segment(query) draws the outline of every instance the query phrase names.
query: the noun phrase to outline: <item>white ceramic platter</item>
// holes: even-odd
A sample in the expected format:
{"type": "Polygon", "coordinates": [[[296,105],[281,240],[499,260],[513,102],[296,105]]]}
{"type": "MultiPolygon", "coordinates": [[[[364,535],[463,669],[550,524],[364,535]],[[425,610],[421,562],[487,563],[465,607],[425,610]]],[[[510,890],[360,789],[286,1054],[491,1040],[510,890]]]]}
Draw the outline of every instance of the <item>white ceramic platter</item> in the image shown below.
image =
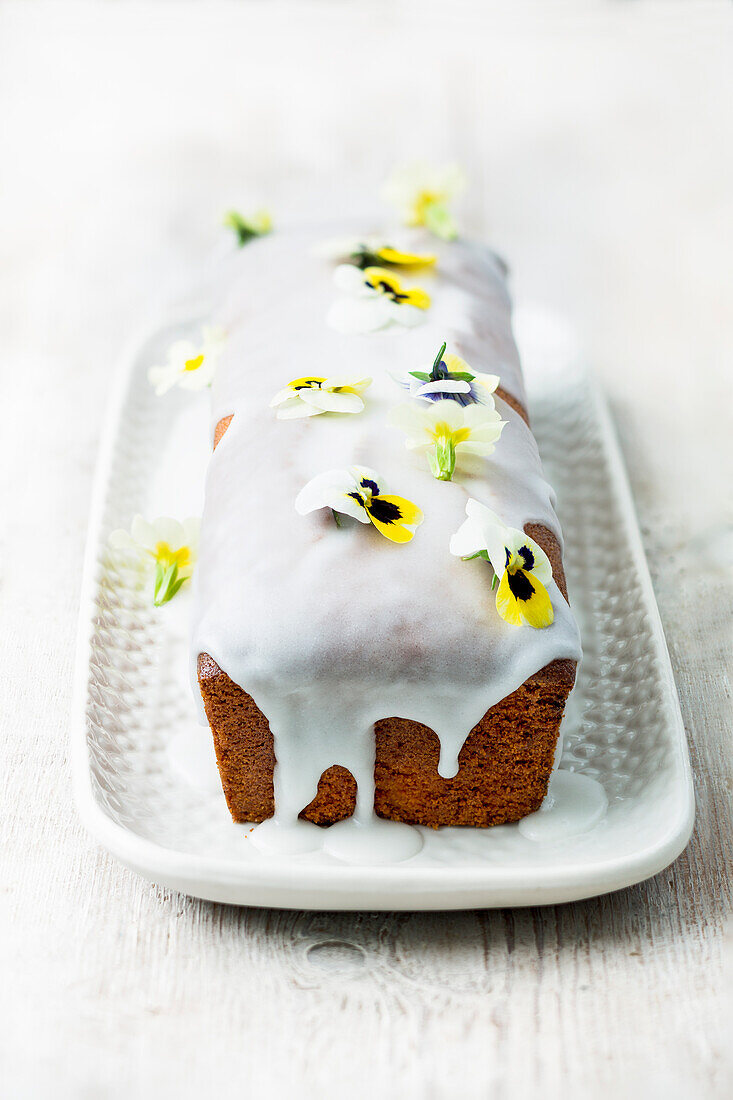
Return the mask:
{"type": "Polygon", "coordinates": [[[322,852],[277,857],[260,853],[250,841],[251,827],[232,824],[219,787],[208,730],[198,725],[186,667],[188,601],[184,594],[156,611],[140,586],[111,568],[105,549],[110,530],[129,524],[134,514],[200,515],[203,477],[209,446],[208,395],[176,392],[156,399],[146,380],[147,367],[163,358],[168,343],[198,325],[174,323],[141,341],[125,362],[105,434],[91,519],[83,585],[72,734],[76,796],[80,814],[93,835],[124,864],[153,881],[205,899],[236,904],[305,909],[442,909],[559,903],[611,891],[645,879],[666,867],[685,847],[693,825],[694,805],[685,736],[669,659],[620,454],[605,403],[577,360],[568,331],[541,310],[525,310],[517,316],[533,424],[566,536],[565,564],[571,600],[580,622],[585,653],[563,727],[562,771],[583,775],[601,784],[608,801],[587,820],[585,830],[553,840],[553,829],[539,829],[542,840],[531,839],[532,830],[515,825],[485,829],[421,829],[423,849],[407,862],[353,866],[322,852]]]}

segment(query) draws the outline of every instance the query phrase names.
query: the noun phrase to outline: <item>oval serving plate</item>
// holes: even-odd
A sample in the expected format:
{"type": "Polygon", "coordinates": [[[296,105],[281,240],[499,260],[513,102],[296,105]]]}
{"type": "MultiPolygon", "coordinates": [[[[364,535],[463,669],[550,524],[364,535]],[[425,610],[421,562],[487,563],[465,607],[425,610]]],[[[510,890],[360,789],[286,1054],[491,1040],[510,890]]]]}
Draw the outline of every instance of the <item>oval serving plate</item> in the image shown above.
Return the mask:
{"type": "Polygon", "coordinates": [[[200,514],[210,435],[207,394],[173,392],[157,399],[147,381],[147,368],[163,358],[167,344],[199,326],[194,322],[175,322],[139,341],[124,361],[103,439],[92,509],[82,591],[72,732],[73,766],[77,807],[90,833],[127,866],[154,882],[206,899],[235,904],[305,909],[451,909],[560,903],[623,888],[661,871],[684,849],[693,827],[694,805],[687,747],[674,681],[621,456],[605,402],[553,320],[541,311],[523,310],[517,318],[533,427],[550,481],[557,492],[571,602],[579,620],[585,652],[563,726],[562,772],[579,774],[602,785],[608,803],[583,831],[553,840],[554,830],[504,826],[487,829],[422,829],[423,849],[412,859],[395,864],[347,865],[322,852],[290,857],[264,856],[250,842],[251,827],[232,824],[219,788],[208,730],[200,726],[188,679],[187,642],[188,599],[183,593],[163,608],[155,610],[137,580],[114,569],[105,550],[110,531],[129,524],[134,514],[186,516],[200,514]]]}

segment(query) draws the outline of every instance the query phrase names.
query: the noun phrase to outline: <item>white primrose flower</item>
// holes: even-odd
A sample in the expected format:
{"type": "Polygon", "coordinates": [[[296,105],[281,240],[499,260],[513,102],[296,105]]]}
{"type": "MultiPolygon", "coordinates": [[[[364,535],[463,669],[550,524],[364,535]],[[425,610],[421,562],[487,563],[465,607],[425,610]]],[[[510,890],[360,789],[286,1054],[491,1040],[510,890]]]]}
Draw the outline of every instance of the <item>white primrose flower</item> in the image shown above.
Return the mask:
{"type": "Polygon", "coordinates": [[[360,394],[373,382],[370,377],[346,374],[332,377],[306,376],[292,380],[274,396],[270,403],[270,407],[277,407],[277,419],[291,419],[312,416],[330,412],[356,414],[364,410],[364,402],[360,394]]]}
{"type": "Polygon", "coordinates": [[[427,255],[408,252],[395,248],[382,238],[373,236],[346,238],[335,238],[322,243],[314,248],[314,254],[322,258],[355,265],[361,269],[372,266],[383,266],[413,268],[434,265],[437,259],[435,255],[427,255]]]}
{"type": "Polygon", "coordinates": [[[490,509],[474,499],[469,499],[466,505],[467,518],[450,540],[450,552],[464,560],[479,557],[489,561],[494,571],[492,588],[496,588],[496,605],[499,615],[512,626],[525,624],[539,629],[551,625],[554,620],[554,610],[546,587],[552,579],[552,568],[548,557],[539,545],[522,531],[508,526],[490,509]]]}
{"type": "Polygon", "coordinates": [[[207,326],[203,328],[200,339],[196,342],[185,340],[176,341],[168,349],[167,364],[159,366],[152,366],[148,371],[148,380],[155,390],[156,395],[163,395],[176,385],[185,390],[201,390],[210,385],[213,379],[217,360],[221,352],[224,340],[223,330],[207,326]]]}
{"type": "Polygon", "coordinates": [[[182,522],[166,517],[160,517],[151,522],[146,521],[140,514],[134,518],[129,532],[123,529],[112,531],[108,540],[111,551],[117,559],[154,577],[153,602],[155,606],[160,606],[170,600],[191,576],[197,559],[200,522],[198,518],[189,518],[182,522]]]}
{"type": "Polygon", "coordinates": [[[499,376],[476,371],[455,354],[445,354],[446,345],[444,342],[432,365],[421,370],[412,371],[401,375],[393,374],[393,379],[409,391],[411,397],[420,398],[428,401],[453,400],[460,405],[481,404],[493,404],[493,394],[500,382],[499,376]]]}
{"type": "Polygon", "coordinates": [[[491,403],[462,406],[451,400],[441,400],[425,404],[414,402],[393,407],[389,415],[389,423],[403,431],[407,435],[406,448],[426,451],[431,472],[436,479],[448,481],[452,479],[457,459],[461,454],[486,456],[492,453],[506,422],[502,420],[491,398],[491,403]]]}
{"type": "Polygon", "coordinates": [[[457,165],[431,166],[421,163],[416,163],[397,168],[383,186],[381,194],[384,200],[397,207],[408,226],[424,226],[437,236],[446,240],[456,238],[457,229],[447,205],[465,188],[465,176],[457,165]]]}
{"type": "Polygon", "coordinates": [[[366,333],[398,325],[413,327],[425,320],[425,311],[430,307],[430,296],[420,287],[404,288],[393,273],[382,267],[368,267],[362,270],[351,264],[341,264],[334,270],[334,282],[341,294],[328,313],[327,323],[337,331],[347,334],[366,333]]]}
{"type": "Polygon", "coordinates": [[[387,539],[396,543],[409,543],[424,517],[421,509],[407,499],[384,492],[384,483],[373,469],[361,466],[352,466],[345,469],[330,470],[316,476],[303,487],[295,501],[295,509],[301,516],[323,508],[329,508],[333,511],[337,526],[341,525],[336,514],[348,515],[364,524],[371,524],[387,539]]]}

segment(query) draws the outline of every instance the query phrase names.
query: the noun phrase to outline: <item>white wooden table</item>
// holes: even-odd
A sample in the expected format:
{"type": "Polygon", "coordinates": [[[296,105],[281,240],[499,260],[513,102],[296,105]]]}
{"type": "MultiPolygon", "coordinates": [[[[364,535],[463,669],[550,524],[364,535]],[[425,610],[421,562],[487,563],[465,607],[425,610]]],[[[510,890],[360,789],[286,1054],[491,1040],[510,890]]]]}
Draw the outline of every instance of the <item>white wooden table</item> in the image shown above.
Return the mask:
{"type": "Polygon", "coordinates": [[[700,3],[410,4],[29,3],[0,6],[0,486],[2,880],[0,884],[0,1093],[3,1097],[112,1098],[176,1096],[351,1097],[724,1097],[733,1088],[723,962],[730,889],[731,450],[731,197],[731,15],[729,5],[700,3]],[[228,204],[277,206],[288,187],[349,170],[377,184],[392,162],[417,154],[463,161],[473,181],[464,220],[509,256],[519,299],[546,302],[572,319],[610,396],[625,451],[690,740],[699,803],[694,841],[674,866],[644,885],[593,901],[548,909],[439,915],[317,914],[233,909],[199,902],[151,886],[117,865],[80,829],[71,801],[66,745],[74,634],[90,486],[105,401],[118,348],[176,282],[194,277],[228,204]]]}

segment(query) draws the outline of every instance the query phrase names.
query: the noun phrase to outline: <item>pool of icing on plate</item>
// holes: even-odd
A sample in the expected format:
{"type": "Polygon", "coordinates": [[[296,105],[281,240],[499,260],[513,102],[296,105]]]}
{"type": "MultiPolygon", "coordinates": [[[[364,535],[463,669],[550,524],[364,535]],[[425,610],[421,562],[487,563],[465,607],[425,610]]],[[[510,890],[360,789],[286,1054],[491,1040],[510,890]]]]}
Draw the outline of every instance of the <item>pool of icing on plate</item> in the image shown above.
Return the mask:
{"type": "MultiPolygon", "coordinates": [[[[391,864],[405,861],[421,853],[428,859],[443,830],[432,830],[384,820],[373,815],[369,801],[373,794],[373,790],[362,798],[353,817],[325,829],[303,820],[287,824],[272,818],[259,825],[231,826],[247,833],[254,848],[264,856],[295,856],[319,852],[349,864],[391,864]]],[[[602,784],[582,773],[557,770],[552,775],[547,796],[539,810],[514,825],[499,828],[517,830],[527,841],[539,844],[559,843],[593,829],[605,816],[608,803],[602,784]]],[[[196,722],[192,713],[191,722],[171,739],[166,753],[167,764],[178,780],[208,796],[221,797],[221,788],[211,736],[196,722]]],[[[458,828],[444,831],[460,835],[461,846],[479,849],[491,842],[492,829],[458,828]]]]}

